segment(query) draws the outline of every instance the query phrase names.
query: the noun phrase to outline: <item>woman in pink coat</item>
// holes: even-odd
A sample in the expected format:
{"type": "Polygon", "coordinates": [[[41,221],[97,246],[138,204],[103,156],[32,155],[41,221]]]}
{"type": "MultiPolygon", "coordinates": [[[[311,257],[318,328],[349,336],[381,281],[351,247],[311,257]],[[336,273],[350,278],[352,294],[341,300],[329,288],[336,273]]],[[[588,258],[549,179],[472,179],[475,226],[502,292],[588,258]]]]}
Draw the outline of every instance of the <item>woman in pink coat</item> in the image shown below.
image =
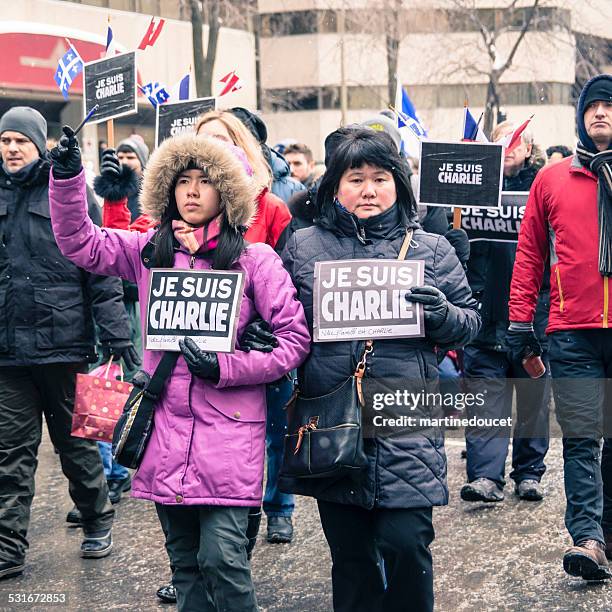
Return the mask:
{"type": "MultiPolygon", "coordinates": [[[[167,382],[155,411],[153,432],[133,481],[132,495],[156,502],[157,512],[168,527],[166,546],[175,569],[174,579],[179,610],[257,610],[245,547],[248,509],[261,504],[265,437],[265,385],[301,364],[308,352],[310,339],[302,307],[289,277],[271,246],[245,243],[242,236],[255,214],[255,188],[232,149],[221,143],[188,135],[166,140],[151,157],[145,173],[140,201],[143,211],[160,222],[159,229],[141,233],[95,227],[87,215],[86,188],[78,145],[69,127],[65,129],[66,135],[52,152],[53,166],[49,192],[52,224],[61,253],[81,267],[97,274],[118,276],[138,285],[142,319],[145,323],[151,268],[239,270],[244,273],[244,292],[240,309],[237,338],[257,314],[269,322],[279,345],[270,353],[256,352],[210,353],[200,350],[192,340],[181,341],[181,354],[167,382]]],[[[152,375],[163,352],[146,350],[143,370],[152,375]]]]}

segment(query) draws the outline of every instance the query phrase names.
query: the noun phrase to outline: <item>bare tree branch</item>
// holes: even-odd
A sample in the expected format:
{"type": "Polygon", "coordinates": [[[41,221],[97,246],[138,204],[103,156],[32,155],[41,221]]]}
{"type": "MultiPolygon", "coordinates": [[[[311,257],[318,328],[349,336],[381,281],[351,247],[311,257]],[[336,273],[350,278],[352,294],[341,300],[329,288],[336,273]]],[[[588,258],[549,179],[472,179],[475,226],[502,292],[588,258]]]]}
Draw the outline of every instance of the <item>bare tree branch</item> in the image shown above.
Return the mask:
{"type": "Polygon", "coordinates": [[[517,50],[530,27],[540,0],[534,0],[534,4],[529,8],[529,12],[524,24],[514,45],[510,52],[502,70],[502,73],[506,71],[511,65],[517,50]]]}

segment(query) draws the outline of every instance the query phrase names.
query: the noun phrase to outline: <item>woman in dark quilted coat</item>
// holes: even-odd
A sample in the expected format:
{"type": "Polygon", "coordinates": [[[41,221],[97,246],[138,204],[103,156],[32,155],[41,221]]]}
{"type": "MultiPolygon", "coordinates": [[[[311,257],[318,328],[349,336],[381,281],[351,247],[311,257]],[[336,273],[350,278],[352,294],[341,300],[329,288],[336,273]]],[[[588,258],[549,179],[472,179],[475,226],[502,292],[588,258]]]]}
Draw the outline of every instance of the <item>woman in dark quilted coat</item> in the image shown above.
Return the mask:
{"type": "MultiPolygon", "coordinates": [[[[467,344],[478,334],[480,322],[465,274],[453,248],[444,237],[422,231],[415,219],[416,205],[405,168],[389,136],[369,130],[355,130],[343,140],[331,159],[319,189],[316,203],[317,217],[314,227],[299,230],[289,239],[282,257],[297,289],[311,329],[313,321],[313,287],[315,262],[358,259],[396,259],[408,230],[414,230],[406,258],[425,261],[424,285],[412,289],[407,299],[424,305],[425,336],[420,338],[374,340],[373,352],[368,355],[365,379],[416,381],[429,388],[437,384],[438,368],[434,347],[450,348],[467,344]]],[[[281,488],[289,492],[316,497],[323,529],[331,551],[334,611],[339,612],[433,610],[433,568],[429,546],[433,540],[432,506],[447,504],[446,460],[441,429],[432,428],[417,432],[396,431],[391,435],[364,435],[364,445],[369,465],[356,476],[309,479],[281,478],[281,488]]],[[[352,374],[364,351],[364,341],[312,343],[310,356],[299,370],[300,392],[307,397],[321,396],[334,390],[352,374]]]]}

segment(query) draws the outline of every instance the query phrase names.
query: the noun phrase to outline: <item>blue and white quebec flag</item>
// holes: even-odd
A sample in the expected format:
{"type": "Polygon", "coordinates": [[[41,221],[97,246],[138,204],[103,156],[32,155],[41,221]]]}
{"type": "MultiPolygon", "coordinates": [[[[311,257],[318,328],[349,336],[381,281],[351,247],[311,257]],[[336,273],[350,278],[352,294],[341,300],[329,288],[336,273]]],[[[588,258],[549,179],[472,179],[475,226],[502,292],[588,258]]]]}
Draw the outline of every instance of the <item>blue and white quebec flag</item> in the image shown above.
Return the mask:
{"type": "Polygon", "coordinates": [[[427,137],[427,131],[422,124],[416,113],[415,107],[404,89],[398,76],[396,76],[396,81],[395,112],[397,116],[397,123],[402,139],[402,148],[405,154],[418,159],[419,153],[419,141],[427,137]]]}
{"type": "Polygon", "coordinates": [[[141,90],[147,97],[155,109],[158,105],[162,104],[168,100],[170,96],[163,85],[158,82],[151,82],[141,87],[141,90]]]}
{"type": "Polygon", "coordinates": [[[77,51],[71,46],[59,60],[54,79],[58,86],[64,98],[68,100],[68,91],[73,81],[83,70],[83,62],[77,51]]]}

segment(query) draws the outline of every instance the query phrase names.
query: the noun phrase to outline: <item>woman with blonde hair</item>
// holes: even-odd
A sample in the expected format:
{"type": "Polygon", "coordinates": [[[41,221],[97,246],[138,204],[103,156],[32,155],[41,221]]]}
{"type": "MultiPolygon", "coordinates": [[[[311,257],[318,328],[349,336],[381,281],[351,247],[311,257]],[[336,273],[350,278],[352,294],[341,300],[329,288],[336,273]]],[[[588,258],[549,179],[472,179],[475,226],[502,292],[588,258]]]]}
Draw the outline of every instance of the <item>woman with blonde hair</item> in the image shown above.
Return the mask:
{"type": "Polygon", "coordinates": [[[206,113],[200,117],[196,125],[196,135],[216,139],[236,146],[243,150],[252,169],[253,174],[252,178],[258,190],[257,202],[257,215],[253,224],[246,233],[245,238],[248,242],[265,242],[274,248],[282,232],[289,223],[291,216],[287,207],[283,201],[270,192],[272,180],[272,172],[264,157],[258,142],[245,125],[231,111],[221,110],[214,110],[206,113]]]}

